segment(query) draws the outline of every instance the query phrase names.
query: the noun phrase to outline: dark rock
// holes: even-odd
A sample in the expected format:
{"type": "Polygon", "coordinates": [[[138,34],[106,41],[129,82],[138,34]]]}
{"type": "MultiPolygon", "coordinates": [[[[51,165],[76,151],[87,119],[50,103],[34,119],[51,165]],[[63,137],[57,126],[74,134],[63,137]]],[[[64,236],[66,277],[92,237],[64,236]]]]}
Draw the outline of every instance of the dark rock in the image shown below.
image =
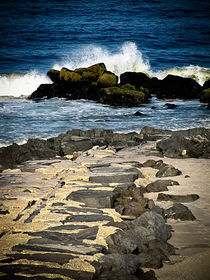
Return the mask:
{"type": "Polygon", "coordinates": [[[140,72],[136,73],[137,72],[126,72],[120,75],[120,84],[122,85],[129,84],[134,85],[136,89],[139,89],[141,87],[147,88],[153,93],[155,92],[155,88],[159,85],[159,80],[156,78],[151,78],[145,74],[140,72]]]}
{"type": "Polygon", "coordinates": [[[179,203],[175,203],[172,207],[169,208],[164,210],[167,219],[168,218],[179,219],[184,221],[187,220],[195,220],[195,217],[189,209],[184,205],[179,203]]]}
{"type": "Polygon", "coordinates": [[[170,136],[173,132],[170,130],[157,129],[152,127],[151,127],[146,126],[142,128],[140,134],[143,139],[143,140],[150,141],[155,141],[159,139],[162,139],[163,137],[170,136]]]}
{"type": "Polygon", "coordinates": [[[31,261],[50,262],[57,263],[61,265],[62,265],[69,262],[70,260],[75,258],[75,257],[68,254],[60,254],[56,253],[50,254],[51,253],[35,254],[37,253],[31,254],[21,254],[15,253],[17,254],[8,254],[7,256],[13,259],[13,261],[18,260],[25,259],[31,261]]]}
{"type": "Polygon", "coordinates": [[[100,76],[99,77],[97,81],[97,85],[103,88],[112,87],[116,86],[118,82],[118,77],[113,73],[108,71],[104,71],[102,75],[100,76]]]}
{"type": "Polygon", "coordinates": [[[205,81],[203,85],[203,90],[206,89],[210,88],[210,79],[206,81],[205,81]]]}
{"type": "Polygon", "coordinates": [[[161,81],[159,83],[159,87],[156,88],[157,97],[162,99],[167,98],[171,98],[190,99],[196,99],[198,98],[202,88],[196,81],[190,78],[185,78],[177,76],[172,75],[170,74],[161,81]]]}
{"type": "Polygon", "coordinates": [[[138,111],[133,114],[136,116],[145,116],[145,114],[144,114],[139,111],[138,111]]]}
{"type": "Polygon", "coordinates": [[[53,83],[59,83],[60,81],[60,71],[52,69],[47,72],[47,76],[51,79],[53,83]]]}
{"type": "Polygon", "coordinates": [[[121,214],[122,215],[136,216],[137,217],[139,216],[153,206],[152,201],[151,201],[143,196],[140,188],[138,188],[134,185],[135,186],[131,186],[124,190],[118,190],[116,187],[114,191],[115,195],[114,206],[115,210],[121,214]]]}
{"type": "Polygon", "coordinates": [[[107,87],[109,88],[104,88],[100,90],[99,95],[100,93],[100,99],[99,101],[103,104],[107,104],[113,106],[119,106],[134,107],[138,106],[143,103],[148,102],[149,95],[144,92],[145,91],[139,90],[133,90],[120,87],[107,87]]]}
{"type": "Polygon", "coordinates": [[[152,211],[147,211],[139,217],[133,221],[132,221],[130,225],[130,229],[126,231],[119,231],[107,237],[106,241],[107,241],[109,252],[113,253],[134,254],[138,254],[142,252],[146,253],[150,249],[154,250],[154,248],[158,249],[161,253],[161,254],[165,255],[169,254],[169,247],[171,249],[166,242],[171,236],[171,230],[170,226],[166,225],[163,217],[156,213],[152,211]]]}
{"type": "Polygon", "coordinates": [[[193,157],[197,158],[201,157],[208,158],[210,155],[210,130],[200,127],[202,128],[197,128],[179,131],[173,132],[173,133],[169,138],[159,141],[156,146],[157,150],[158,150],[165,156],[174,158],[193,157]]]}
{"type": "Polygon", "coordinates": [[[192,202],[198,199],[199,199],[199,195],[195,194],[183,195],[172,195],[161,193],[159,193],[158,196],[157,200],[161,201],[165,201],[182,202],[192,202]]]}
{"type": "Polygon", "coordinates": [[[0,162],[2,166],[2,169],[11,168],[16,167],[16,165],[28,160],[42,159],[51,158],[55,157],[56,154],[47,141],[39,139],[29,139],[26,144],[21,145],[13,144],[7,147],[4,147],[0,149],[0,162]]]}
{"type": "Polygon", "coordinates": [[[117,271],[124,270],[129,274],[134,274],[138,269],[140,265],[139,259],[137,255],[129,254],[108,254],[103,256],[98,260],[98,262],[96,267],[97,269],[97,273],[101,273],[103,271],[117,271]]]}
{"type": "Polygon", "coordinates": [[[90,222],[107,221],[113,221],[113,220],[110,216],[104,215],[100,215],[94,214],[96,215],[73,215],[66,217],[67,218],[63,221],[63,224],[70,222],[90,222]]]}
{"type": "Polygon", "coordinates": [[[147,161],[143,163],[143,167],[149,167],[154,168],[154,167],[156,163],[156,161],[154,160],[147,160],[147,161]]]}
{"type": "Polygon", "coordinates": [[[178,106],[175,104],[167,103],[163,105],[166,107],[168,108],[166,109],[174,109],[178,106]]]}
{"type": "Polygon", "coordinates": [[[200,99],[201,102],[210,104],[210,88],[206,88],[208,89],[205,89],[201,92],[200,99]]]}
{"type": "Polygon", "coordinates": [[[156,174],[156,177],[164,177],[177,176],[181,174],[182,174],[182,172],[171,165],[164,165],[162,166],[161,166],[159,170],[156,174]]]}
{"type": "Polygon", "coordinates": [[[168,191],[168,190],[167,186],[178,185],[180,184],[176,181],[170,180],[158,180],[156,181],[151,183],[146,186],[145,188],[147,192],[155,192],[168,191]]]}
{"type": "Polygon", "coordinates": [[[133,173],[113,173],[101,175],[92,175],[89,177],[89,181],[91,182],[98,183],[128,183],[133,182],[139,177],[138,173],[131,172],[133,173]]]}
{"type": "MultiPolygon", "coordinates": [[[[11,278],[7,278],[8,279],[17,279],[12,276],[16,277],[16,274],[21,274],[30,275],[30,280],[31,279],[38,279],[40,278],[35,278],[31,277],[31,275],[49,274],[56,275],[54,276],[59,275],[69,277],[76,279],[85,280],[92,280],[93,278],[93,274],[89,272],[73,270],[61,268],[49,267],[44,265],[22,264],[12,264],[8,265],[2,265],[1,268],[1,272],[6,274],[7,275],[11,278]]],[[[22,276],[18,279],[25,279],[22,276]]],[[[3,279],[6,279],[5,275],[3,279]]],[[[57,278],[59,279],[63,279],[63,277],[61,278],[57,278]]]]}
{"type": "Polygon", "coordinates": [[[69,195],[68,195],[66,199],[68,200],[72,200],[81,202],[85,204],[86,206],[98,208],[112,208],[113,204],[113,194],[111,191],[93,190],[80,190],[73,192],[69,195]]]}

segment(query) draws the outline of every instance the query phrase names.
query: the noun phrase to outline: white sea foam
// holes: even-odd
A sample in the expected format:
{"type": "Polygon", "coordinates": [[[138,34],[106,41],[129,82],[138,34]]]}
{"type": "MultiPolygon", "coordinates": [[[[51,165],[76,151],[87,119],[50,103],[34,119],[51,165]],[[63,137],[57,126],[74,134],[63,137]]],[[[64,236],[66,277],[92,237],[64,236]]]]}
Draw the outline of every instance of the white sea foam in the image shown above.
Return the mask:
{"type": "Polygon", "coordinates": [[[162,79],[165,77],[169,74],[175,75],[188,78],[191,78],[195,80],[200,84],[203,85],[206,80],[210,79],[210,68],[201,67],[199,66],[190,65],[188,66],[172,68],[154,73],[152,74],[160,79],[162,79]]]}
{"type": "Polygon", "coordinates": [[[33,71],[26,74],[15,74],[17,73],[6,75],[0,75],[0,96],[15,96],[13,97],[27,96],[37,89],[40,84],[47,83],[52,83],[48,77],[46,75],[40,74],[34,71],[33,71]]]}
{"type": "Polygon", "coordinates": [[[131,42],[126,42],[120,47],[116,53],[111,52],[104,47],[94,45],[90,45],[82,47],[81,49],[72,51],[70,54],[66,55],[60,63],[56,64],[53,68],[59,70],[63,67],[67,68],[72,69],[83,67],[87,67],[94,64],[104,62],[108,70],[113,72],[118,76],[124,72],[129,71],[140,72],[144,72],[148,73],[150,70],[150,65],[148,60],[143,58],[141,51],[137,47],[135,43],[131,42]]]}

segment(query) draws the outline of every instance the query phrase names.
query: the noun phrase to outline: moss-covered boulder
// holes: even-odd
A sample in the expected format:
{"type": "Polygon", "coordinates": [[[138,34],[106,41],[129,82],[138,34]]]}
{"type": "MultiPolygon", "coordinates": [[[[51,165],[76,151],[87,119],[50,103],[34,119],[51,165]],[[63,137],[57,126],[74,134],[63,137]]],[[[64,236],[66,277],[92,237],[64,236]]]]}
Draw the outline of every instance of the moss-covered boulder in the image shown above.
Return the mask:
{"type": "Polygon", "coordinates": [[[210,88],[206,89],[204,89],[201,94],[200,99],[200,101],[206,103],[210,104],[210,88]]]}
{"type": "Polygon", "coordinates": [[[74,71],[72,71],[66,68],[62,68],[60,72],[60,76],[59,76],[61,81],[70,82],[80,82],[82,80],[82,76],[74,71]]]}
{"type": "Polygon", "coordinates": [[[108,104],[114,106],[126,106],[130,107],[131,106],[133,107],[138,106],[143,103],[147,102],[149,97],[145,92],[138,90],[131,89],[127,89],[122,87],[119,87],[115,86],[117,87],[102,88],[100,91],[100,102],[106,104],[108,104]]]}
{"type": "Polygon", "coordinates": [[[109,71],[105,71],[102,75],[100,75],[97,81],[97,84],[98,86],[103,88],[116,86],[118,82],[118,77],[113,73],[109,71]]]}
{"type": "Polygon", "coordinates": [[[53,83],[59,83],[60,81],[60,71],[52,69],[50,69],[47,73],[47,75],[51,80],[53,83]]]}

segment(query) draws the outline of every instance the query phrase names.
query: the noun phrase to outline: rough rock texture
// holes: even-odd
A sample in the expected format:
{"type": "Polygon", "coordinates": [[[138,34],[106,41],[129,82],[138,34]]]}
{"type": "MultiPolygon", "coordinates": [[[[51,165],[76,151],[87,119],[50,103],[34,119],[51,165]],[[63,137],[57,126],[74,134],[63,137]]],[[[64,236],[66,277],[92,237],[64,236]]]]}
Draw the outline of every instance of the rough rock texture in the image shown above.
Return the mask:
{"type": "Polygon", "coordinates": [[[161,151],[164,156],[175,158],[190,157],[196,157],[194,158],[203,157],[209,157],[210,155],[210,129],[206,129],[201,127],[202,128],[197,128],[180,131],[173,132],[173,133],[169,138],[159,141],[156,146],[159,151],[161,151]]]}
{"type": "Polygon", "coordinates": [[[187,220],[195,220],[195,217],[189,209],[184,205],[179,203],[175,203],[172,207],[169,208],[164,210],[164,213],[167,219],[168,218],[179,219],[184,221],[187,220]]]}
{"type": "Polygon", "coordinates": [[[164,177],[177,176],[181,174],[181,171],[177,169],[171,165],[168,165],[162,164],[160,167],[159,171],[156,173],[156,177],[164,177]]]}
{"type": "Polygon", "coordinates": [[[146,192],[155,192],[168,191],[168,190],[167,186],[178,185],[180,184],[176,181],[172,180],[157,180],[157,181],[150,183],[145,187],[146,192]]]}
{"type": "Polygon", "coordinates": [[[160,86],[157,91],[157,97],[162,99],[165,98],[172,98],[191,99],[198,98],[202,88],[196,81],[190,78],[185,78],[177,76],[171,75],[169,75],[165,78],[164,78],[160,84],[160,86]]]}
{"type": "Polygon", "coordinates": [[[182,202],[192,202],[200,198],[199,197],[197,194],[180,195],[172,195],[161,193],[160,194],[159,192],[157,200],[158,199],[160,201],[165,201],[182,202]]]}
{"type": "Polygon", "coordinates": [[[140,216],[131,223],[129,229],[124,231],[118,231],[107,238],[107,242],[109,249],[109,253],[126,254],[133,254],[138,256],[142,267],[149,267],[158,268],[162,265],[162,261],[168,259],[168,255],[174,252],[174,248],[167,243],[167,241],[171,236],[171,230],[170,226],[166,225],[164,220],[162,216],[153,211],[147,211],[140,216]]]}

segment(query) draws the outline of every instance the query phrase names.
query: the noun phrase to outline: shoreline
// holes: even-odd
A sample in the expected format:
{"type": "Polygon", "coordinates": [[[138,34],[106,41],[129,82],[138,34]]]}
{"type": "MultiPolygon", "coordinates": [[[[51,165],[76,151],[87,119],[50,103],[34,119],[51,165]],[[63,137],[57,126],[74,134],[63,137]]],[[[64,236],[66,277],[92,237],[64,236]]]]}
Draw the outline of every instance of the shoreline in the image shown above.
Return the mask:
{"type": "MultiPolygon", "coordinates": [[[[71,220],[67,217],[86,219],[84,213],[85,209],[82,202],[66,199],[71,193],[82,192],[77,198],[89,192],[93,194],[98,190],[101,196],[104,191],[113,191],[113,187],[120,183],[114,183],[118,175],[122,179],[123,174],[119,173],[118,167],[132,169],[138,163],[138,168],[145,178],[139,178],[134,182],[138,188],[143,189],[150,183],[158,179],[155,174],[158,170],[141,164],[149,160],[158,161],[162,160],[164,164],[172,165],[182,171],[182,175],[159,178],[162,180],[167,179],[179,181],[179,185],[168,186],[168,191],[162,192],[174,195],[183,195],[196,194],[200,196],[195,202],[181,203],[189,208],[196,219],[192,221],[183,221],[171,219],[167,219],[167,224],[171,225],[174,230],[169,241],[175,248],[179,248],[175,255],[170,256],[171,262],[166,261],[162,268],[157,269],[153,268],[157,279],[176,279],[182,275],[187,279],[205,279],[202,273],[209,272],[208,263],[208,255],[210,243],[210,224],[208,223],[209,203],[208,183],[210,179],[208,172],[210,168],[210,158],[169,158],[162,155],[156,148],[156,142],[163,138],[169,137],[169,132],[163,135],[163,131],[151,129],[149,134],[147,129],[147,133],[143,134],[144,141],[135,146],[122,148],[117,151],[113,148],[96,147],[82,153],[76,151],[72,156],[68,155],[63,158],[55,158],[51,160],[33,160],[23,163],[12,170],[6,170],[0,174],[1,183],[1,203],[6,214],[1,216],[1,223],[2,229],[0,241],[1,245],[1,267],[6,275],[11,267],[15,271],[22,270],[21,275],[28,275],[25,266],[29,264],[32,270],[34,264],[44,266],[46,274],[49,267],[57,267],[59,275],[64,267],[72,274],[72,279],[83,279],[79,271],[85,274],[84,279],[92,279],[94,268],[99,274],[96,279],[105,273],[103,269],[110,275],[114,272],[107,271],[107,264],[102,263],[102,270],[92,263],[93,259],[98,262],[101,255],[94,246],[106,246],[108,236],[114,234],[116,230],[125,226],[128,222],[118,213],[113,208],[109,209],[94,208],[94,201],[90,202],[93,207],[87,206],[89,210],[93,212],[89,217],[97,217],[98,221],[90,222],[71,220]],[[83,240],[83,250],[92,250],[96,253],[94,258],[89,255],[78,255],[74,252],[71,260],[61,265],[56,264],[59,258],[57,250],[75,250],[79,248],[76,244],[72,243],[72,248],[54,243],[50,234],[54,234],[65,243],[65,238],[71,238],[72,234],[80,234],[77,227],[88,227],[98,228],[98,232],[95,236],[95,241],[87,235],[85,243],[90,247],[85,249],[83,240]],[[95,170],[102,168],[112,176],[113,184],[95,183],[89,181],[93,171],[93,166],[98,166],[95,170]],[[193,278],[189,271],[184,269],[187,262],[189,267],[196,262],[201,255],[200,265],[196,267],[194,274],[198,278],[193,278]],[[45,254],[54,259],[49,263],[43,260],[45,254]],[[101,217],[98,211],[103,211],[103,219],[110,221],[107,227],[107,221],[100,221],[101,217]],[[47,254],[48,242],[55,251],[47,254]],[[40,246],[44,246],[44,252],[38,253],[40,246]],[[15,203],[10,199],[17,198],[15,203]],[[53,233],[52,228],[58,228],[53,233]],[[12,264],[8,263],[11,258],[12,264]],[[111,166],[106,165],[111,162],[111,166]],[[42,236],[41,240],[37,236],[42,236]]],[[[166,209],[174,204],[170,201],[157,201],[157,192],[144,193],[144,197],[154,201],[156,205],[166,209]]],[[[143,267],[143,271],[151,274],[149,279],[154,279],[149,269],[143,267]]],[[[61,279],[69,279],[66,275],[61,279]]],[[[66,253],[62,252],[63,258],[66,253]]]]}

